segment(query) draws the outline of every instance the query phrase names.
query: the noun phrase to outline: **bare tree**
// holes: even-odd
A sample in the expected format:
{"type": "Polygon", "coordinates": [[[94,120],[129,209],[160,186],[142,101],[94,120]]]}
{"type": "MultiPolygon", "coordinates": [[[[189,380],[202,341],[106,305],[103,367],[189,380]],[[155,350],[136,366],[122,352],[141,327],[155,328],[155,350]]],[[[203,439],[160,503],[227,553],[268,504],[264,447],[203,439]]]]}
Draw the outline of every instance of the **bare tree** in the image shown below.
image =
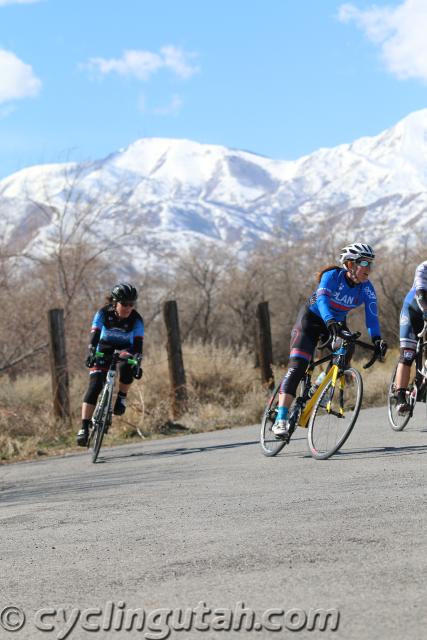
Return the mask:
{"type": "MultiPolygon", "coordinates": [[[[48,184],[43,185],[42,194],[29,184],[26,189],[26,195],[21,207],[25,207],[24,223],[21,219],[20,230],[28,246],[22,246],[23,238],[17,232],[10,234],[0,249],[0,280],[3,284],[0,293],[3,308],[9,308],[8,321],[16,317],[13,337],[5,328],[0,334],[5,339],[0,341],[0,369],[4,370],[12,366],[29,354],[39,352],[47,345],[45,309],[49,306],[59,306],[64,308],[66,321],[69,327],[73,314],[77,323],[81,317],[82,306],[89,307],[105,288],[107,280],[112,281],[112,272],[124,271],[126,255],[120,248],[135,232],[136,224],[128,207],[128,197],[118,186],[106,193],[101,184],[83,185],[88,168],[80,165],[67,165],[58,181],[57,192],[48,184]],[[105,225],[104,221],[109,218],[120,221],[118,225],[105,225]],[[37,234],[44,235],[43,249],[37,241],[37,234]],[[25,237],[25,232],[31,229],[30,238],[25,237]]],[[[3,198],[2,206],[7,207],[7,201],[3,198]]]]}
{"type": "Polygon", "coordinates": [[[222,302],[220,298],[221,284],[227,273],[234,268],[234,258],[226,250],[206,246],[198,249],[194,248],[175,261],[175,294],[182,302],[183,313],[181,314],[182,334],[184,340],[189,338],[199,340],[204,344],[221,335],[221,309],[222,302]]]}

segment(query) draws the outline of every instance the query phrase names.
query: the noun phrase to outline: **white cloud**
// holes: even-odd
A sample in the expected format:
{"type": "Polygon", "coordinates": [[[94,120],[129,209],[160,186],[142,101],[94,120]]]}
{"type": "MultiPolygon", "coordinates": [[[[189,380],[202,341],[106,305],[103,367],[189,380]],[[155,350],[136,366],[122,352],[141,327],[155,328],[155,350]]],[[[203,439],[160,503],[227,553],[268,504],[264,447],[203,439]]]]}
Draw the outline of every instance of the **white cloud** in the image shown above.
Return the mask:
{"type": "Polygon", "coordinates": [[[174,115],[178,113],[181,109],[183,102],[179,95],[174,95],[171,100],[169,104],[163,107],[158,107],[154,109],[154,113],[161,115],[174,115]]]}
{"type": "Polygon", "coordinates": [[[121,75],[128,75],[136,77],[139,80],[148,80],[150,76],[162,67],[162,60],[158,55],[150,52],[132,50],[124,52],[122,58],[116,59],[93,58],[89,60],[88,66],[97,70],[104,75],[115,72],[121,75]]]}
{"type": "Polygon", "coordinates": [[[90,69],[97,71],[103,75],[113,72],[123,76],[130,76],[142,81],[147,81],[154,74],[162,69],[168,69],[180,77],[185,79],[198,72],[199,68],[190,64],[189,60],[195,57],[194,54],[187,54],[183,50],[172,45],[161,47],[160,53],[154,53],[149,51],[137,50],[128,50],[124,51],[121,58],[117,58],[107,59],[98,57],[90,59],[85,66],[90,69]]]}
{"type": "Polygon", "coordinates": [[[194,58],[196,54],[187,54],[180,49],[172,45],[161,47],[161,52],[163,56],[164,66],[172,70],[179,76],[185,79],[190,77],[199,71],[199,67],[189,65],[185,58],[194,58]]]}
{"type": "Polygon", "coordinates": [[[31,66],[20,60],[14,53],[0,48],[0,104],[9,101],[29,97],[36,96],[39,92],[41,88],[41,82],[34,74],[31,66]]]}
{"type": "Polygon", "coordinates": [[[41,0],[0,0],[0,7],[8,5],[17,4],[31,4],[39,2],[41,0]]]}
{"type": "Polygon", "coordinates": [[[426,34],[427,14],[427,0],[405,0],[397,6],[374,7],[367,10],[360,10],[352,4],[343,4],[339,9],[338,18],[343,22],[354,22],[366,35],[373,42],[379,45],[381,49],[381,56],[388,70],[401,79],[412,78],[420,79],[427,83],[427,38],[426,34]]]}

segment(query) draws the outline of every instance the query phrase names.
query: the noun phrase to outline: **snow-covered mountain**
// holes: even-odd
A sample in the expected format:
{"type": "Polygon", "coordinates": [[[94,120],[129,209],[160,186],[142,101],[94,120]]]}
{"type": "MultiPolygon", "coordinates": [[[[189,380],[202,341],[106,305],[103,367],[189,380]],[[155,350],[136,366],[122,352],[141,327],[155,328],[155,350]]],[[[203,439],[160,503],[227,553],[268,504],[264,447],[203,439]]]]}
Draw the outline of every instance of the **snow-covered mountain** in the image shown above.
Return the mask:
{"type": "Polygon", "coordinates": [[[318,151],[295,161],[278,161],[244,151],[183,140],[149,138],[140,140],[102,160],[84,164],[73,163],[35,166],[16,173],[0,181],[0,234],[11,250],[46,254],[58,240],[59,229],[68,243],[77,240],[100,242],[109,237],[117,241],[115,251],[126,252],[135,268],[155,266],[190,245],[206,242],[230,246],[236,251],[252,250],[260,240],[271,240],[281,234],[294,241],[307,235],[335,233],[338,243],[359,239],[376,245],[400,243],[403,238],[426,236],[427,227],[427,113],[426,109],[412,113],[393,127],[374,137],[364,137],[352,143],[318,151]]]}

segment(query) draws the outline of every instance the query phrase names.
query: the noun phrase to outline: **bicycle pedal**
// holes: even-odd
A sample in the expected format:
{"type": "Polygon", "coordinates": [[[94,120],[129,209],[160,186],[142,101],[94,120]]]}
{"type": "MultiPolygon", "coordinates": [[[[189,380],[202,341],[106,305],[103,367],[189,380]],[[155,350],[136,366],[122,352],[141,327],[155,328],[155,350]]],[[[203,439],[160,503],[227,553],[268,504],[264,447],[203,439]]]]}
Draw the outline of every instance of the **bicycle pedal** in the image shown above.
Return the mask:
{"type": "Polygon", "coordinates": [[[274,437],[278,440],[282,441],[286,443],[289,443],[290,439],[290,435],[288,432],[287,434],[279,435],[275,435],[274,433],[274,437]]]}
{"type": "Polygon", "coordinates": [[[294,432],[296,427],[290,424],[288,432],[282,436],[276,436],[277,438],[286,442],[287,443],[289,443],[292,436],[294,432]]]}

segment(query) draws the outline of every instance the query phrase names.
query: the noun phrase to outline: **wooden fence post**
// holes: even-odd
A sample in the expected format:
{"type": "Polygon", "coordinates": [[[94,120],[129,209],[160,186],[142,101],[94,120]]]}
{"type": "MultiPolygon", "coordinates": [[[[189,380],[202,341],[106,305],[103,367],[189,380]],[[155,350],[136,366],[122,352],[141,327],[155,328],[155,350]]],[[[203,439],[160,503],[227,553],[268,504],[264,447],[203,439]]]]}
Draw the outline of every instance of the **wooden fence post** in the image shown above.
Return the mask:
{"type": "Polygon", "coordinates": [[[258,324],[258,341],[257,339],[262,382],[268,385],[270,389],[274,389],[274,375],[271,366],[273,362],[272,344],[269,309],[267,301],[258,303],[256,313],[258,324]]]}
{"type": "Polygon", "coordinates": [[[54,415],[63,419],[68,419],[70,415],[69,386],[69,381],[67,365],[63,309],[50,309],[48,312],[48,319],[50,339],[50,356],[54,415]]]}
{"type": "Polygon", "coordinates": [[[176,301],[172,300],[164,303],[163,311],[164,319],[167,331],[167,346],[170,382],[172,393],[172,411],[173,419],[177,419],[186,411],[188,398],[187,399],[186,379],[182,353],[178,314],[178,310],[176,301]]]}

